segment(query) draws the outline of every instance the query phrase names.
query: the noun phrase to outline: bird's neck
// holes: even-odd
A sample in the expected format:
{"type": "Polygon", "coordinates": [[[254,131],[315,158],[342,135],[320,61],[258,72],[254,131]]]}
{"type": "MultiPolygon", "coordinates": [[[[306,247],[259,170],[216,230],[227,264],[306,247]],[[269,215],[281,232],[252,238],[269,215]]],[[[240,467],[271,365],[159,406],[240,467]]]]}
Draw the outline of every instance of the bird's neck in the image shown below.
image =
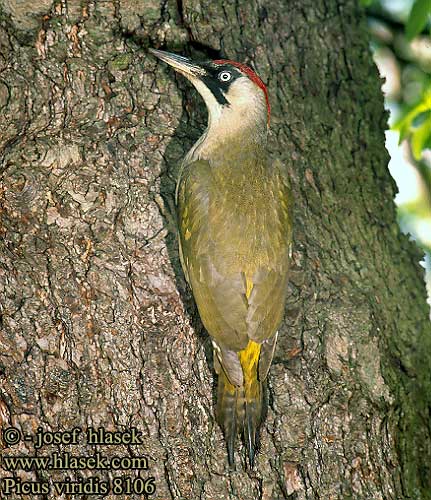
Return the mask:
{"type": "Polygon", "coordinates": [[[187,162],[199,159],[209,159],[215,155],[222,154],[228,154],[232,150],[238,150],[238,146],[248,150],[259,149],[266,147],[268,130],[266,119],[253,120],[247,117],[242,120],[240,116],[230,120],[221,118],[214,120],[210,115],[207,129],[194,145],[186,157],[187,162]]]}

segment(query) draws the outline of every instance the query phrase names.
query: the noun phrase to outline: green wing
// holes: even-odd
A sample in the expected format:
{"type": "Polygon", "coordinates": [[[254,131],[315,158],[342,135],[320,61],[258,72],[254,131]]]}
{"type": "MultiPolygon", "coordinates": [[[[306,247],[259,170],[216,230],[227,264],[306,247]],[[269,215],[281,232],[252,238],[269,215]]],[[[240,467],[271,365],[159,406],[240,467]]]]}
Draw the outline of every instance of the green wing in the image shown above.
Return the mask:
{"type": "MultiPolygon", "coordinates": [[[[290,195],[286,183],[278,170],[262,171],[256,177],[239,175],[229,165],[215,169],[205,160],[198,160],[184,167],[178,186],[177,195],[180,251],[181,262],[187,279],[192,289],[203,324],[220,349],[218,353],[219,360],[224,367],[224,359],[230,359],[230,352],[245,349],[250,339],[263,345],[259,369],[260,374],[266,376],[275,346],[275,334],[283,315],[287,280],[291,234],[291,225],[289,209],[290,195]]],[[[240,377],[240,371],[236,375],[232,373],[230,379],[240,377]]]]}
{"type": "Polygon", "coordinates": [[[247,342],[245,319],[247,312],[247,308],[242,294],[243,284],[240,273],[235,276],[225,276],[216,266],[217,242],[212,231],[210,216],[212,202],[210,200],[214,185],[211,168],[207,161],[199,160],[187,166],[183,171],[178,190],[179,242],[180,240],[182,266],[196,301],[203,324],[211,335],[217,340],[236,350],[240,350],[247,342]]]}

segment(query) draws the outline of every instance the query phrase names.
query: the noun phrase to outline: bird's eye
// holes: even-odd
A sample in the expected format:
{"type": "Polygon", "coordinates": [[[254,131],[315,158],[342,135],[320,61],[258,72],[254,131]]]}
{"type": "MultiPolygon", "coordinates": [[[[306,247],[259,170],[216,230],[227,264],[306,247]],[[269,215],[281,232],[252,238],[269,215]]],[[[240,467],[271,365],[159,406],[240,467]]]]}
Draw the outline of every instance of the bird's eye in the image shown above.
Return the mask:
{"type": "Polygon", "coordinates": [[[231,73],[227,71],[222,71],[218,76],[219,80],[222,82],[228,82],[232,77],[231,73]]]}

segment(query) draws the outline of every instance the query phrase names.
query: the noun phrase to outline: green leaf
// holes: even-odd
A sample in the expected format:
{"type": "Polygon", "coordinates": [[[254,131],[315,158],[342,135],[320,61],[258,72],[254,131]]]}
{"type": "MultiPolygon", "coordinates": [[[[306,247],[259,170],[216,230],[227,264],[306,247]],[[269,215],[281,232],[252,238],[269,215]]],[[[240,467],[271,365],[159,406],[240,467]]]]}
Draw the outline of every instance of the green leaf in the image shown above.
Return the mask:
{"type": "Polygon", "coordinates": [[[428,119],[431,114],[431,110],[429,108],[428,110],[420,112],[416,115],[412,121],[412,125],[414,128],[418,128],[419,127],[428,119]]]}
{"type": "Polygon", "coordinates": [[[420,160],[424,148],[431,135],[431,116],[429,116],[421,125],[413,130],[412,135],[411,143],[412,151],[413,155],[416,160],[420,160]]]}
{"type": "Polygon", "coordinates": [[[419,114],[429,110],[429,108],[421,101],[413,107],[407,110],[401,117],[391,128],[400,132],[400,142],[406,138],[410,133],[414,120],[419,114]]]}
{"type": "Polygon", "coordinates": [[[374,0],[360,0],[360,4],[364,7],[367,7],[371,5],[373,1],[374,0]]]}
{"type": "Polygon", "coordinates": [[[405,110],[399,120],[392,125],[391,129],[399,131],[400,137],[400,142],[416,132],[419,127],[415,127],[415,121],[422,118],[428,120],[428,114],[431,109],[431,85],[425,91],[421,97],[420,101],[405,110]]]}
{"type": "Polygon", "coordinates": [[[406,30],[406,36],[408,40],[411,40],[423,30],[427,24],[428,18],[431,12],[431,0],[415,0],[408,19],[405,30],[406,30]]]}

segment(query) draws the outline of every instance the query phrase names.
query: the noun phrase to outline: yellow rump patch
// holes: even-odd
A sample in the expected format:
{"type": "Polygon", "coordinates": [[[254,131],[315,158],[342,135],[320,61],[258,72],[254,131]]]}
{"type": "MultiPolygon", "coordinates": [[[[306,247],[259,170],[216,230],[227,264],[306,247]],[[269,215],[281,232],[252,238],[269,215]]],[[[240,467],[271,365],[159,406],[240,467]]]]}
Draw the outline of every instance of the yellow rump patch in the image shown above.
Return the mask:
{"type": "Polygon", "coordinates": [[[257,379],[258,363],[260,355],[261,345],[251,340],[250,340],[246,348],[238,352],[239,359],[243,370],[245,395],[247,400],[252,400],[256,398],[259,390],[259,384],[257,379]]]}
{"type": "Polygon", "coordinates": [[[251,293],[253,288],[253,283],[251,279],[246,275],[245,274],[246,284],[246,298],[249,299],[251,293]]]}
{"type": "Polygon", "coordinates": [[[239,359],[243,369],[244,375],[247,379],[247,375],[250,376],[253,371],[256,370],[259,358],[261,347],[261,345],[251,340],[250,340],[246,348],[238,352],[239,359]]]}

